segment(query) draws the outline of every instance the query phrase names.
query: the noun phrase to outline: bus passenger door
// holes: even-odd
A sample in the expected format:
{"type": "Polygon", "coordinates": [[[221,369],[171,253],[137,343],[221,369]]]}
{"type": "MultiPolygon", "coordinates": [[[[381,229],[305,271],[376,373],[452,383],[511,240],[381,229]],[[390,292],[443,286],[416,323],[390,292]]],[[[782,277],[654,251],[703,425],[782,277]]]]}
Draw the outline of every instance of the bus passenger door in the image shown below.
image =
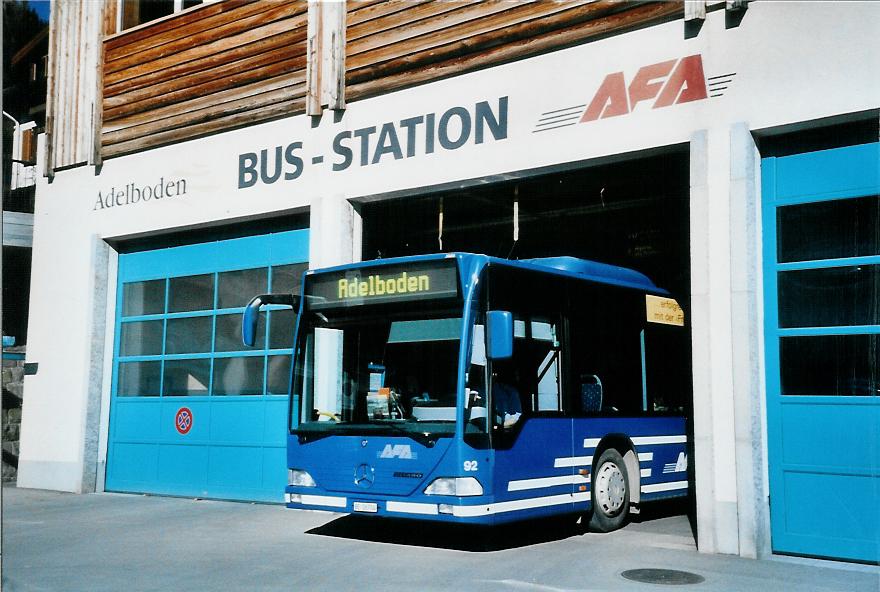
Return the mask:
{"type": "Polygon", "coordinates": [[[513,357],[509,360],[495,360],[491,362],[491,385],[493,417],[493,441],[495,449],[495,477],[496,521],[568,512],[573,510],[574,493],[578,487],[575,480],[580,478],[573,453],[572,436],[572,420],[564,414],[562,393],[564,352],[560,333],[562,325],[558,317],[515,315],[513,357]]]}

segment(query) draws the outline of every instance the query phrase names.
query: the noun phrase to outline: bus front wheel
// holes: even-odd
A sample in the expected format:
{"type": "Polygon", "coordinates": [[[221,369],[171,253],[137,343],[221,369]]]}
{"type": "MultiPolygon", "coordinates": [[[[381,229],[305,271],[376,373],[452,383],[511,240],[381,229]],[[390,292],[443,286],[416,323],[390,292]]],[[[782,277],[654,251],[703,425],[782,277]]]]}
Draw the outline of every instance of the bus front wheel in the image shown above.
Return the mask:
{"type": "Polygon", "coordinates": [[[595,465],[595,469],[592,478],[592,513],[590,521],[591,530],[602,532],[610,532],[623,526],[628,516],[630,497],[628,475],[624,459],[616,449],[607,449],[601,455],[595,465]]]}

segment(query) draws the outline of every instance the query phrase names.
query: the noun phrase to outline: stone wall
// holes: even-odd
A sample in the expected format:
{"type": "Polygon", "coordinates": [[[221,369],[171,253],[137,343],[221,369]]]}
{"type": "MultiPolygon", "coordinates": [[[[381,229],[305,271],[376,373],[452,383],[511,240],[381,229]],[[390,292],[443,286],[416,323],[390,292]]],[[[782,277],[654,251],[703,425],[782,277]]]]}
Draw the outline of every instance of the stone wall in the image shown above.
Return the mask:
{"type": "Polygon", "coordinates": [[[24,354],[24,347],[5,348],[2,366],[2,482],[16,481],[19,452],[19,443],[23,392],[24,360],[8,359],[6,354],[24,354]]]}

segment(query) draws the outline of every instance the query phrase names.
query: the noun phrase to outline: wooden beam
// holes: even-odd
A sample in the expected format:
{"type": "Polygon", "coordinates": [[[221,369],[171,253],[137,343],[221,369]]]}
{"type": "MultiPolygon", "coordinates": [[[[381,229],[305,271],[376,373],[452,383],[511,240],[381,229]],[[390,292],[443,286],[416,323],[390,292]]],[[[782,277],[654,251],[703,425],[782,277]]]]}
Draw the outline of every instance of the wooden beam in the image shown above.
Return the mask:
{"type": "Polygon", "coordinates": [[[103,0],[103,6],[102,35],[102,40],[109,36],[114,35],[117,31],[117,27],[119,3],[119,0],[103,0]]]}
{"type": "Polygon", "coordinates": [[[101,149],[102,145],[101,135],[102,131],[104,111],[103,106],[103,78],[105,54],[106,50],[104,39],[112,23],[112,31],[115,31],[116,19],[118,4],[117,0],[103,0],[100,5],[99,14],[99,24],[96,41],[97,65],[94,101],[92,107],[91,136],[91,143],[88,160],[88,164],[99,167],[103,164],[101,149]]]}
{"type": "Polygon", "coordinates": [[[235,100],[225,101],[212,100],[199,109],[175,112],[161,119],[148,119],[141,124],[112,131],[104,131],[103,142],[109,145],[149,136],[159,136],[163,132],[184,129],[189,126],[253,110],[264,106],[281,103],[289,99],[301,99],[305,97],[305,85],[302,79],[298,80],[281,79],[272,85],[272,89],[252,94],[235,100]]]}
{"type": "Polygon", "coordinates": [[[322,19],[323,13],[321,1],[316,0],[308,0],[307,39],[306,98],[306,114],[310,116],[319,116],[322,112],[322,85],[323,55],[323,38],[322,19]]]}
{"type": "Polygon", "coordinates": [[[262,27],[247,31],[233,37],[208,42],[197,46],[193,46],[178,53],[143,64],[129,63],[126,68],[115,72],[109,72],[105,74],[105,80],[108,85],[114,85],[133,78],[175,67],[188,62],[197,60],[218,54],[226,54],[234,49],[254,43],[276,35],[290,31],[306,24],[306,15],[300,15],[294,18],[272,23],[262,27]]]}
{"type": "MultiPolygon", "coordinates": [[[[384,0],[370,4],[364,8],[364,2],[353,1],[349,0],[347,3],[347,11],[346,20],[349,27],[375,19],[393,13],[411,9],[417,5],[426,3],[432,0],[384,0]]],[[[451,5],[455,2],[447,2],[451,5]]]]}
{"type": "Polygon", "coordinates": [[[50,6],[50,19],[47,73],[46,119],[45,164],[44,176],[50,179],[54,178],[55,161],[54,156],[54,147],[56,130],[55,113],[57,100],[56,95],[57,70],[59,61],[58,48],[58,30],[61,6],[61,2],[53,2],[50,6]]]}
{"type": "Polygon", "coordinates": [[[557,29],[538,36],[524,38],[514,42],[487,49],[475,54],[470,54],[427,65],[420,68],[400,72],[390,76],[367,80],[358,84],[349,84],[347,89],[348,99],[360,99],[473,70],[511,61],[575,43],[580,43],[620,33],[627,30],[681,17],[682,8],[680,3],[665,2],[646,4],[624,11],[579,23],[562,29],[557,29]]]}
{"type": "Polygon", "coordinates": [[[147,29],[140,31],[130,39],[125,36],[114,38],[115,45],[108,44],[108,56],[111,61],[120,58],[149,50],[168,43],[179,40],[204,31],[211,30],[247,17],[265,12],[278,4],[269,2],[255,2],[244,4],[239,0],[235,0],[215,4],[212,11],[204,10],[199,13],[202,18],[181,23],[177,19],[158,23],[147,29]]]}
{"type": "Polygon", "coordinates": [[[546,8],[553,9],[537,17],[530,13],[511,12],[501,15],[494,15],[474,24],[472,30],[464,31],[453,30],[440,32],[427,38],[418,38],[349,58],[348,84],[352,84],[433,63],[477,53],[520,40],[538,36],[551,31],[568,27],[614,13],[627,14],[621,8],[621,4],[612,0],[602,0],[594,3],[575,5],[551,4],[546,8]]]}
{"type": "MultiPolygon", "coordinates": [[[[152,86],[179,80],[186,80],[188,76],[197,75],[238,63],[245,64],[249,58],[255,63],[261,62],[263,56],[275,53],[285,53],[286,49],[297,44],[302,44],[303,49],[306,36],[304,27],[270,36],[236,47],[200,58],[169,65],[164,69],[147,73],[133,78],[129,78],[113,84],[105,83],[104,94],[106,98],[139,90],[149,93],[152,86]]],[[[302,56],[306,52],[301,48],[302,56]]]]}
{"type": "MultiPolygon", "coordinates": [[[[203,29],[188,36],[168,43],[116,59],[110,59],[107,64],[107,72],[112,73],[129,68],[136,65],[156,62],[164,58],[171,57],[179,60],[182,53],[195,46],[200,47],[213,44],[224,45],[228,42],[226,38],[233,38],[238,35],[259,30],[265,25],[279,21],[283,21],[300,15],[304,12],[297,4],[281,4],[269,3],[270,9],[266,12],[253,15],[219,26],[213,29],[203,29]]],[[[291,23],[288,21],[283,23],[290,27],[291,23]]]]}
{"type": "Polygon", "coordinates": [[[210,95],[197,97],[188,101],[142,113],[138,113],[110,121],[105,121],[104,128],[104,134],[147,123],[179,114],[195,111],[203,112],[215,104],[222,104],[263,94],[283,88],[298,85],[305,85],[304,71],[300,71],[291,75],[287,74],[249,84],[210,95]]]}
{"type": "Polygon", "coordinates": [[[325,8],[325,34],[328,38],[325,58],[327,61],[325,69],[324,86],[328,108],[332,110],[345,110],[346,59],[347,31],[345,1],[328,4],[325,8]]]}
{"type": "Polygon", "coordinates": [[[168,144],[189,140],[217,132],[230,130],[253,125],[258,122],[263,122],[303,113],[305,109],[305,97],[296,98],[274,103],[258,108],[242,112],[181,128],[171,130],[153,135],[111,145],[104,145],[104,157],[107,158],[131,153],[168,144]]]}
{"type": "Polygon", "coordinates": [[[686,22],[696,20],[705,20],[706,16],[706,0],[684,0],[684,19],[686,22]]]}
{"type": "Polygon", "coordinates": [[[320,115],[325,105],[332,109],[344,109],[345,103],[346,17],[345,2],[309,0],[308,38],[307,43],[307,80],[306,111],[309,116],[320,115]]]}
{"type": "Polygon", "coordinates": [[[476,25],[494,14],[510,11],[524,12],[533,15],[541,14],[545,11],[564,10],[569,3],[531,3],[519,4],[495,0],[491,2],[472,4],[456,4],[457,10],[429,17],[433,5],[429,4],[424,7],[416,7],[411,11],[425,12],[425,18],[415,22],[395,26],[382,33],[361,38],[350,43],[347,50],[348,57],[397,42],[409,39],[428,39],[447,33],[466,35],[467,24],[476,25]]]}
{"type": "Polygon", "coordinates": [[[408,2],[405,9],[387,10],[394,7],[395,3],[381,4],[371,8],[373,12],[378,13],[380,9],[385,9],[383,14],[379,14],[367,21],[355,22],[350,17],[347,21],[348,30],[347,35],[349,41],[402,28],[407,24],[419,21],[423,19],[436,17],[442,14],[479,4],[479,0],[456,0],[445,2],[408,2]]]}
{"type": "Polygon", "coordinates": [[[116,117],[115,109],[123,109],[120,113],[141,111],[172,103],[197,94],[207,94],[235,86],[244,82],[264,75],[270,77],[286,71],[305,69],[305,56],[300,43],[300,47],[284,47],[284,51],[266,52],[250,58],[239,60],[216,67],[104,98],[104,109],[114,113],[107,113],[111,117],[116,117]]]}
{"type": "MultiPolygon", "coordinates": [[[[208,100],[221,97],[225,91],[256,84],[282,76],[305,79],[305,57],[302,55],[282,56],[282,61],[269,64],[259,68],[241,69],[235,73],[229,72],[224,76],[203,84],[188,86],[175,90],[162,90],[156,86],[156,91],[144,100],[136,101],[124,95],[111,98],[112,102],[105,102],[105,120],[109,123],[134,114],[145,113],[147,117],[153,114],[158,118],[161,112],[178,110],[188,101],[196,99],[208,100]]],[[[274,59],[279,56],[269,54],[274,59]]]]}

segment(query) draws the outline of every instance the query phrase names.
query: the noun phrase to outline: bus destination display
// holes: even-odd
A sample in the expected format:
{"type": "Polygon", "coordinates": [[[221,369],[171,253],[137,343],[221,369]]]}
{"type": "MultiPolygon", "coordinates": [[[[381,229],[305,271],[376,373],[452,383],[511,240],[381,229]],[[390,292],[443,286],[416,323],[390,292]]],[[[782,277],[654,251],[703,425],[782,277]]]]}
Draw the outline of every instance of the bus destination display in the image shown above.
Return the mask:
{"type": "Polygon", "coordinates": [[[457,267],[454,260],[441,260],[398,265],[359,269],[313,275],[308,278],[306,288],[307,308],[314,310],[335,307],[450,297],[458,295],[457,267]]]}

